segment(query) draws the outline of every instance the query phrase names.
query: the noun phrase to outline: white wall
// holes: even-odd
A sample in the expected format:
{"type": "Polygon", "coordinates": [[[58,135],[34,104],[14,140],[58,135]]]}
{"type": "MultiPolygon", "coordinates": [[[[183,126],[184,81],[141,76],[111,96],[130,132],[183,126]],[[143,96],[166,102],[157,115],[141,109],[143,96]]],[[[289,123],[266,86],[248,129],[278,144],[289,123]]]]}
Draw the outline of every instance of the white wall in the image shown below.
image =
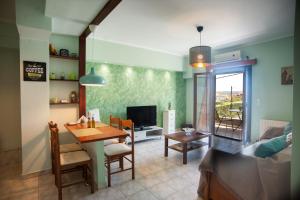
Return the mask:
{"type": "Polygon", "coordinates": [[[102,63],[120,64],[121,65],[130,66],[145,67],[169,70],[176,71],[183,71],[183,56],[174,55],[142,48],[104,41],[95,39],[94,42],[94,57],[92,51],[93,43],[93,39],[88,39],[87,42],[86,52],[87,57],[87,61],[92,61],[102,63]]]}
{"type": "Polygon", "coordinates": [[[52,168],[51,167],[49,137],[48,125],[49,111],[49,82],[48,78],[49,60],[49,53],[48,49],[50,32],[45,30],[35,28],[31,28],[18,25],[18,28],[20,36],[20,72],[21,88],[21,118],[22,140],[22,174],[28,174],[52,168]],[[46,62],[47,68],[47,82],[37,82],[23,81],[23,61],[31,61],[46,62]]]}

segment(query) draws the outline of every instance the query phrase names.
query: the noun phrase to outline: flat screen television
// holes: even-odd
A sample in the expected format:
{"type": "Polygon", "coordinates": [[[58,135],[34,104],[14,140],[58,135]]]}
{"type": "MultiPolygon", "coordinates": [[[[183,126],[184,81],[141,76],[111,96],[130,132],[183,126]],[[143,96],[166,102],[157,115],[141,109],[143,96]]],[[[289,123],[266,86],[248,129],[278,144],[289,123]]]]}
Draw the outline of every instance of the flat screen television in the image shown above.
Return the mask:
{"type": "Polygon", "coordinates": [[[156,106],[134,106],[132,107],[127,107],[127,119],[131,119],[134,123],[134,125],[136,128],[140,128],[148,126],[156,126],[156,106]]]}

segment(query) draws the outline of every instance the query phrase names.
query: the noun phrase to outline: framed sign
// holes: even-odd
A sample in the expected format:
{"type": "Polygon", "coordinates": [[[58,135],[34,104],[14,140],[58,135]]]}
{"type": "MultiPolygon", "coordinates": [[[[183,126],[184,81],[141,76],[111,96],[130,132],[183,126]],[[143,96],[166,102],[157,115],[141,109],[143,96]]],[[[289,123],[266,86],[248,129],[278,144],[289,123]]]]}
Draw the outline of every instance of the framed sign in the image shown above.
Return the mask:
{"type": "Polygon", "coordinates": [[[25,61],[24,61],[23,62],[23,80],[26,81],[46,81],[46,63],[44,62],[25,61]]]}

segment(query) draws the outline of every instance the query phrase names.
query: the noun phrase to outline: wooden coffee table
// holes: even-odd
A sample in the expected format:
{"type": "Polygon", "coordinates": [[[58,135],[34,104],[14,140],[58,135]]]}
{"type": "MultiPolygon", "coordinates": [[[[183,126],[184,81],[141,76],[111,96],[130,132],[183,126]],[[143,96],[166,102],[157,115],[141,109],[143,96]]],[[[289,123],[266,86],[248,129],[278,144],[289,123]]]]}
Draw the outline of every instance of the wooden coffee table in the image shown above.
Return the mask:
{"type": "Polygon", "coordinates": [[[165,154],[164,152],[165,157],[168,157],[168,150],[169,148],[179,152],[183,153],[183,164],[187,164],[187,152],[193,150],[200,148],[206,145],[210,146],[211,148],[211,138],[212,134],[208,133],[202,134],[204,133],[197,132],[193,132],[189,135],[182,131],[183,132],[178,132],[170,134],[165,134],[165,154]],[[180,142],[169,146],[168,141],[169,139],[174,140],[180,142]],[[207,143],[199,140],[208,137],[209,142],[207,143]]]}

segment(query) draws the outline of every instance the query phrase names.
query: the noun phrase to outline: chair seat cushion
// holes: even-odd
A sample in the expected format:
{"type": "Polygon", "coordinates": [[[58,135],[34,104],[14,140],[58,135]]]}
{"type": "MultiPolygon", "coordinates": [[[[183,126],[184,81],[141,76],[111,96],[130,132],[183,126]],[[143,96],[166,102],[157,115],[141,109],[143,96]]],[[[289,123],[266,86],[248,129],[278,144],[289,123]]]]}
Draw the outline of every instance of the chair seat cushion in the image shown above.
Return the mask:
{"type": "Polygon", "coordinates": [[[107,139],[109,140],[104,140],[104,146],[110,145],[113,144],[118,144],[119,143],[118,139],[107,139]]]}
{"type": "Polygon", "coordinates": [[[75,143],[70,143],[72,144],[64,144],[60,145],[60,153],[65,153],[69,152],[78,151],[82,150],[82,148],[79,144],[75,143]]]}
{"type": "Polygon", "coordinates": [[[120,154],[127,153],[131,152],[131,148],[126,145],[122,143],[117,143],[119,144],[113,144],[105,146],[104,149],[105,155],[110,156],[118,155],[120,154]]]}
{"type": "Polygon", "coordinates": [[[90,160],[91,159],[89,155],[88,155],[86,151],[76,151],[72,152],[62,153],[60,155],[60,161],[62,166],[72,164],[78,163],[90,160]]]}

